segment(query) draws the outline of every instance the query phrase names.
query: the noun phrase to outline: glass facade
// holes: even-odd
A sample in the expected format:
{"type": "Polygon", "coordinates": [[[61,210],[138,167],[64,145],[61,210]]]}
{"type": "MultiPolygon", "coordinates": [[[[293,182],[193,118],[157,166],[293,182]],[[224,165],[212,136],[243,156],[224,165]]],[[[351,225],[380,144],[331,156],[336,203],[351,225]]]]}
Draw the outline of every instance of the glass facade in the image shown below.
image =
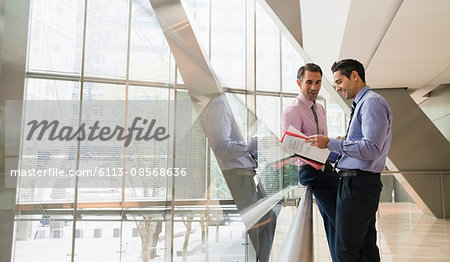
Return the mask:
{"type": "MultiPolygon", "coordinates": [[[[83,188],[59,178],[51,188],[39,188],[34,185],[20,186],[17,191],[17,203],[20,211],[16,218],[14,262],[28,261],[30,256],[39,261],[128,261],[193,261],[244,260],[249,242],[245,227],[235,208],[231,195],[213,152],[209,147],[197,115],[193,111],[191,134],[187,140],[187,146],[178,150],[189,150],[191,158],[174,160],[187,162],[195,171],[189,179],[181,177],[168,177],[153,180],[136,188],[124,186],[127,181],[117,180],[118,187],[83,188]]],[[[63,1],[33,0],[31,6],[24,100],[76,100],[80,101],[105,100],[123,101],[144,100],[189,101],[189,97],[169,47],[149,2],[144,0],[73,0],[63,1]]],[[[250,133],[249,111],[255,112],[261,129],[280,138],[282,110],[295,98],[299,91],[296,81],[297,70],[304,62],[256,0],[184,0],[183,5],[199,42],[226,93],[234,117],[242,134],[250,133]]],[[[155,167],[168,167],[173,159],[169,154],[150,153],[151,159],[132,158],[143,149],[130,147],[125,150],[112,144],[102,150],[108,154],[121,156],[113,161],[99,160],[97,165],[120,168],[143,167],[151,161],[155,167]]],[[[268,193],[275,193],[289,185],[296,184],[296,171],[292,166],[279,170],[260,165],[258,177],[268,193]]],[[[329,136],[337,136],[345,132],[345,115],[336,104],[329,104],[322,100],[327,110],[329,136]]],[[[83,168],[90,160],[88,156],[89,144],[81,144],[78,153],[76,145],[68,149],[69,155],[59,163],[72,168],[83,168]]],[[[53,161],[54,155],[50,150],[40,150],[38,161],[44,165],[53,161]]],[[[81,106],[81,117],[87,121],[95,119],[95,113],[81,106]]],[[[126,121],[130,121],[126,113],[116,116],[126,121]]],[[[169,102],[166,109],[176,116],[169,102]]]]}

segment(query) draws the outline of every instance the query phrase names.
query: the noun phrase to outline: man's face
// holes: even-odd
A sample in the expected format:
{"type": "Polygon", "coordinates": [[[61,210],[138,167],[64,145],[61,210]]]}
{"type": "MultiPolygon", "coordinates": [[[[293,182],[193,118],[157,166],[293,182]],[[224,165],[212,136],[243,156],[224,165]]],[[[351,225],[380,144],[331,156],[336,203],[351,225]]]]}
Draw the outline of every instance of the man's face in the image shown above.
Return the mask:
{"type": "Polygon", "coordinates": [[[306,70],[305,71],[302,81],[298,80],[297,81],[297,82],[300,88],[301,92],[307,99],[311,101],[315,101],[317,97],[321,87],[321,81],[322,77],[320,73],[321,72],[314,72],[306,70]]]}
{"type": "Polygon", "coordinates": [[[342,92],[345,98],[346,99],[350,99],[355,98],[357,93],[356,89],[356,85],[354,79],[353,80],[355,71],[350,76],[350,78],[348,78],[344,75],[341,74],[340,71],[336,71],[333,75],[334,77],[334,81],[336,85],[336,91],[338,91],[342,92]]]}

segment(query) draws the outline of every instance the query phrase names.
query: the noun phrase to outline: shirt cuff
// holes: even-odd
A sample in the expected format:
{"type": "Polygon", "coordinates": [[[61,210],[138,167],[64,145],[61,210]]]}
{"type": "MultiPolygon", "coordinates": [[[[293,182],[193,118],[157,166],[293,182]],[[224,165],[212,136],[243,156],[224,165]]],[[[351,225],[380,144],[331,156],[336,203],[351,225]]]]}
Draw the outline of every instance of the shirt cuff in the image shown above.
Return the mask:
{"type": "Polygon", "coordinates": [[[327,147],[329,150],[334,152],[341,153],[341,148],[343,141],[339,139],[334,138],[330,138],[330,140],[327,147]]]}

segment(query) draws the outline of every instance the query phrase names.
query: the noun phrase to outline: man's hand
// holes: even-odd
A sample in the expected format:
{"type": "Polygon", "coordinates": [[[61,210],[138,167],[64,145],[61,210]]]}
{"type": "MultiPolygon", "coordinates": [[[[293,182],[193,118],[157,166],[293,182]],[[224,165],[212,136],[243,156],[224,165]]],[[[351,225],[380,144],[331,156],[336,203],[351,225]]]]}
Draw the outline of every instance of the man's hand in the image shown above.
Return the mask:
{"type": "Polygon", "coordinates": [[[322,149],[327,148],[328,143],[330,139],[329,137],[322,135],[312,135],[314,136],[309,136],[307,140],[306,141],[307,143],[311,143],[313,146],[317,146],[317,147],[322,149]]]}

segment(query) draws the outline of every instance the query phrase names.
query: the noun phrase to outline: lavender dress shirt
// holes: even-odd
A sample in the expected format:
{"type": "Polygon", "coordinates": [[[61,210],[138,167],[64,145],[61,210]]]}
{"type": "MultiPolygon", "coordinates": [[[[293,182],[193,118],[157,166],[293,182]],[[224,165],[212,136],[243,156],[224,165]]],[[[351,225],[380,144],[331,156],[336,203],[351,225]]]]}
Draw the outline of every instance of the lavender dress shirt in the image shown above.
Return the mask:
{"type": "Polygon", "coordinates": [[[355,98],[356,106],[349,130],[345,141],[337,139],[331,138],[328,144],[328,149],[343,155],[337,164],[337,168],[342,170],[349,169],[358,169],[377,173],[384,171],[385,163],[392,138],[391,130],[392,120],[392,114],[390,106],[382,96],[370,90],[367,85],[359,91],[355,98]]]}

